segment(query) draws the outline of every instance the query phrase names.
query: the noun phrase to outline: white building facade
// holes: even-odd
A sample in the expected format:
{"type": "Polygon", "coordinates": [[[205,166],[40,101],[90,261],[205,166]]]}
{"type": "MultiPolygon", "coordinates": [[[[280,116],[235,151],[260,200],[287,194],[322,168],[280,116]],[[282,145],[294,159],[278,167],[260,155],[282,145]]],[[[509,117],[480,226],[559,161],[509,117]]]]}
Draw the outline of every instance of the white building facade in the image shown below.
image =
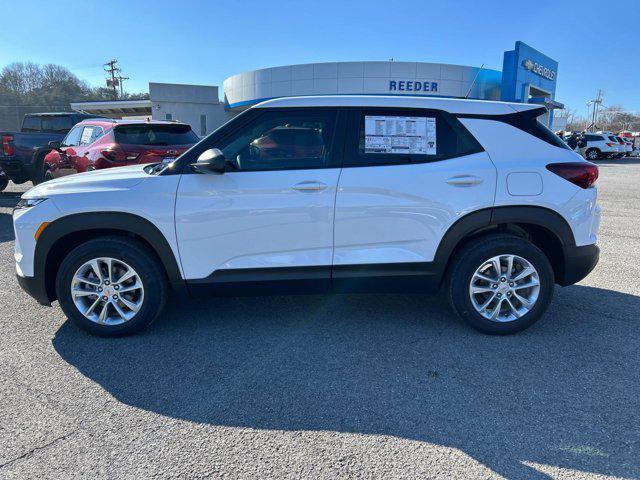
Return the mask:
{"type": "Polygon", "coordinates": [[[311,95],[359,94],[378,95],[416,95],[499,100],[502,75],[500,71],[468,66],[420,62],[364,61],[362,62],[339,62],[293,65],[269,68],[240,73],[225,80],[223,84],[225,107],[231,111],[242,110],[267,99],[286,96],[311,95]]]}

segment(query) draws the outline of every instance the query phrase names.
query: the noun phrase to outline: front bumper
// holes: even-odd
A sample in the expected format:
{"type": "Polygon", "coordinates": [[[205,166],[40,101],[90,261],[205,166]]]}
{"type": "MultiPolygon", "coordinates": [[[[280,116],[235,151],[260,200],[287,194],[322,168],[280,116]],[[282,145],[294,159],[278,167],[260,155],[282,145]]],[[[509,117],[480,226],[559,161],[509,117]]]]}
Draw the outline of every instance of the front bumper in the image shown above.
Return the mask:
{"type": "Polygon", "coordinates": [[[591,243],[591,245],[566,247],[564,253],[565,261],[563,277],[559,283],[562,287],[574,284],[585,278],[595,267],[599,259],[600,248],[596,245],[591,243]]]}
{"type": "Polygon", "coordinates": [[[36,300],[39,304],[43,305],[50,306],[51,302],[47,294],[44,278],[40,276],[28,277],[24,277],[18,274],[16,276],[19,284],[23,290],[36,300]]]}

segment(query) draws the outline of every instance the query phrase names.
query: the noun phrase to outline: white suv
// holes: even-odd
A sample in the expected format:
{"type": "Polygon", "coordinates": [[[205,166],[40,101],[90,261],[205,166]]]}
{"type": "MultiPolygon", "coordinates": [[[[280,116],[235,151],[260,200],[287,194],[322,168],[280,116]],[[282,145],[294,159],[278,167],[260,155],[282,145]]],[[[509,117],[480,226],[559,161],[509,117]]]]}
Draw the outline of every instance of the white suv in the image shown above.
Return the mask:
{"type": "Polygon", "coordinates": [[[171,289],[191,295],[220,295],[321,292],[434,292],[444,288],[453,308],[469,325],[489,334],[515,333],[533,324],[549,307],[555,284],[568,285],[583,279],[598,262],[596,238],[600,215],[594,183],[599,172],[536,120],[545,108],[523,104],[415,97],[324,96],[275,99],[259,104],[236,117],[168,165],[132,166],[74,175],[42,184],[24,194],[14,213],[16,266],[19,284],[43,305],[57,299],[66,315],[79,326],[98,335],[119,335],[137,331],[158,316],[171,289]]]}
{"type": "Polygon", "coordinates": [[[580,149],[580,153],[587,159],[592,161],[603,158],[617,158],[624,155],[625,148],[620,144],[615,136],[609,132],[600,132],[598,133],[590,133],[586,134],[587,145],[580,149]]]}

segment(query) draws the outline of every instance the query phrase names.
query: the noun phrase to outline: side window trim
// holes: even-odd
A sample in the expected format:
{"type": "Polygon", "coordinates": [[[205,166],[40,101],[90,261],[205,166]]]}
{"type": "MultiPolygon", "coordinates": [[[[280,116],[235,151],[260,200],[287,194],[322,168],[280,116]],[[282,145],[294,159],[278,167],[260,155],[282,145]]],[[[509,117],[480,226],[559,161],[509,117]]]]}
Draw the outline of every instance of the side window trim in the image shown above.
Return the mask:
{"type": "Polygon", "coordinates": [[[343,168],[350,168],[380,166],[393,166],[432,163],[482,152],[485,150],[471,133],[450,113],[443,110],[433,109],[398,107],[375,107],[368,107],[348,108],[348,120],[343,151],[343,168]],[[349,157],[360,158],[359,149],[361,118],[367,111],[386,112],[391,116],[401,113],[407,116],[426,116],[433,115],[445,121],[467,148],[464,152],[455,154],[430,156],[425,154],[423,158],[408,159],[405,157],[404,162],[401,158],[387,159],[381,155],[379,161],[364,162],[350,159],[349,157]]]}
{"type": "Polygon", "coordinates": [[[254,108],[247,111],[212,133],[187,152],[183,157],[179,168],[174,173],[180,173],[187,174],[194,173],[189,165],[197,160],[201,153],[210,148],[218,148],[224,142],[232,138],[252,123],[257,122],[267,114],[276,113],[284,113],[311,114],[321,112],[333,112],[333,130],[329,144],[330,154],[328,164],[321,166],[306,166],[293,168],[271,169],[249,169],[233,171],[234,173],[262,171],[268,172],[341,168],[344,146],[344,133],[346,118],[345,112],[339,107],[296,107],[294,108],[254,108]],[[237,124],[233,121],[237,119],[237,124]]]}

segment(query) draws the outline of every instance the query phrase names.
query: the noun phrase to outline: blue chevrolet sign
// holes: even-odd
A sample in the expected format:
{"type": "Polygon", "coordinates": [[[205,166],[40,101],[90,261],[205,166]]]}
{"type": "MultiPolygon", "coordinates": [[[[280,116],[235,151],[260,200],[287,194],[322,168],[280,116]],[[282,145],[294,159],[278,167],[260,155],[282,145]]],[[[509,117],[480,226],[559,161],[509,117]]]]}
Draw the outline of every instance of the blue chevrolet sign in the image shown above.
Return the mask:
{"type": "Polygon", "coordinates": [[[389,80],[389,91],[398,91],[421,92],[438,92],[438,83],[436,82],[423,81],[401,80],[389,80]]]}

